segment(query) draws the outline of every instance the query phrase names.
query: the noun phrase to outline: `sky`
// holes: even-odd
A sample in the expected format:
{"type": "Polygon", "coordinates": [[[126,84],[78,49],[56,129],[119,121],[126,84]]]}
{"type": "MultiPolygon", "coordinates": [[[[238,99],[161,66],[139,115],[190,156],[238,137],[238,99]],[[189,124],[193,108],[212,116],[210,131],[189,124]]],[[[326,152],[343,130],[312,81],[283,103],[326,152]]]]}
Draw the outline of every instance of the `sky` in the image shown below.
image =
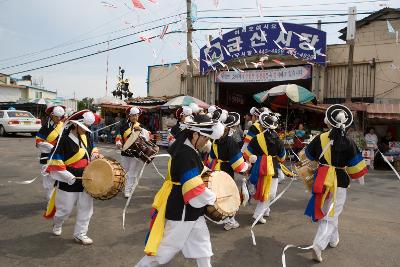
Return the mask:
{"type": "MultiPolygon", "coordinates": [[[[157,0],[156,5],[149,0],[139,0],[146,6],[144,10],[134,8],[130,0],[0,0],[0,73],[10,74],[25,71],[11,76],[17,78],[29,74],[35,79],[42,80],[46,89],[57,91],[58,95],[66,98],[103,97],[115,89],[119,65],[125,70],[125,76],[130,79],[131,89],[135,96],[145,96],[147,92],[147,66],[178,62],[186,57],[186,35],[182,33],[169,34],[162,39],[156,38],[149,42],[143,42],[78,60],[38,70],[28,71],[30,69],[68,60],[139,40],[151,36],[159,35],[165,25],[169,23],[169,31],[185,29],[186,0],[157,0]],[[129,36],[115,40],[111,40],[125,35],[129,36]],[[95,45],[89,48],[80,49],[90,45],[95,45]],[[106,77],[108,84],[106,93],[106,77]],[[68,52],[75,49],[81,50],[68,52]]],[[[261,0],[193,0],[196,6],[198,19],[194,24],[194,28],[206,28],[239,27],[256,23],[278,21],[273,18],[261,18],[256,3],[263,7],[261,15],[266,16],[289,16],[278,18],[284,22],[300,23],[315,22],[319,19],[323,21],[346,21],[348,16],[321,16],[321,14],[346,14],[349,6],[356,6],[359,12],[373,12],[385,7],[400,8],[400,0],[377,1],[369,0],[315,0],[303,1],[281,0],[277,1],[261,0]],[[232,16],[237,17],[224,19],[212,18],[211,17],[232,16]],[[292,15],[316,15],[308,18],[292,15]]],[[[218,36],[218,30],[211,31],[196,31],[194,35],[193,50],[195,55],[199,54],[199,48],[205,45],[206,35],[218,36]]],[[[328,44],[340,43],[338,30],[346,26],[345,24],[322,25],[322,30],[327,32],[328,44]]],[[[359,20],[368,15],[357,15],[359,20]]]]}

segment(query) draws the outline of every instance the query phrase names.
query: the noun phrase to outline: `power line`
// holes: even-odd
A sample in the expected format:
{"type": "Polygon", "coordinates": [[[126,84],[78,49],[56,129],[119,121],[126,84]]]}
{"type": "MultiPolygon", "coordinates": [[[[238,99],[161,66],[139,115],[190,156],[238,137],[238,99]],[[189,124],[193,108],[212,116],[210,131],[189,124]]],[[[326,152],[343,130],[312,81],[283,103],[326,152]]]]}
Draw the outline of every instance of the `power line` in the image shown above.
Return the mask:
{"type": "MultiPolygon", "coordinates": [[[[314,22],[298,23],[296,24],[303,25],[314,25],[323,24],[321,25],[327,24],[325,25],[332,24],[345,24],[349,21],[327,21],[325,22],[320,22],[322,23],[314,22]]],[[[198,31],[203,31],[222,30],[228,30],[240,28],[243,26],[239,26],[237,27],[231,27],[211,28],[196,28],[193,30],[198,31]]],[[[386,18],[382,19],[376,19],[373,21],[378,21],[395,20],[400,19],[400,15],[399,17],[386,18]]],[[[207,21],[207,23],[220,23],[222,22],[214,21],[207,21]]],[[[239,22],[231,22],[234,23],[241,23],[239,22]]],[[[228,22],[223,22],[226,23],[230,23],[228,22]]],[[[265,23],[267,22],[262,22],[265,23]]]]}
{"type": "Polygon", "coordinates": [[[119,17],[102,24],[99,26],[98,26],[92,30],[90,30],[84,33],[80,34],[73,38],[68,41],[62,43],[49,48],[44,49],[37,51],[31,52],[17,56],[1,59],[0,58],[0,62],[2,62],[20,58],[36,55],[47,51],[53,50],[57,48],[64,47],[73,44],[78,43],[88,39],[79,40],[75,42],[72,42],[72,41],[80,36],[85,35],[92,32],[97,30],[105,25],[109,25],[112,22],[121,18],[130,13],[131,12],[127,12],[119,17]]]}
{"type": "MultiPolygon", "coordinates": [[[[109,40],[100,42],[79,48],[49,56],[29,61],[13,65],[0,68],[0,70],[4,70],[37,62],[56,57],[64,55],[82,50],[107,43],[107,42],[122,39],[133,35],[139,33],[145,32],[146,30],[141,31],[125,35],[109,40]]],[[[317,16],[313,14],[297,15],[287,15],[267,16],[263,16],[266,17],[272,18],[281,17],[311,17],[316,18],[314,17],[335,16],[347,16],[347,13],[329,13],[327,14],[321,14],[317,16]]],[[[224,19],[227,18],[241,18],[236,16],[224,17],[220,17],[214,16],[216,17],[201,17],[197,19],[200,20],[210,18],[224,19]]],[[[182,20],[178,20],[168,23],[170,24],[175,24],[180,22],[182,20]]],[[[257,18],[260,16],[250,16],[246,18],[257,18]]],[[[371,12],[364,12],[358,14],[371,14],[371,12]]],[[[310,25],[315,23],[303,23],[303,25],[310,25]]],[[[153,22],[165,19],[161,18],[156,20],[152,21],[153,22]]],[[[216,22],[212,22],[202,21],[208,23],[218,23],[216,22]]],[[[175,16],[169,16],[164,18],[176,17],[175,16]]],[[[140,24],[143,25],[147,24],[152,22],[140,24]]],[[[227,23],[236,23],[234,22],[224,22],[227,23]]],[[[157,28],[164,27],[162,25],[157,28]]],[[[322,24],[329,24],[326,22],[322,24]]],[[[227,27],[223,29],[228,29],[227,27]]],[[[154,29],[156,28],[151,28],[154,29]]]]}
{"type": "MultiPolygon", "coordinates": [[[[42,69],[58,65],[74,61],[92,56],[104,53],[110,51],[118,49],[135,44],[143,42],[145,42],[145,40],[140,40],[138,41],[132,42],[118,46],[103,50],[93,53],[78,57],[62,61],[47,65],[30,69],[8,74],[9,75],[13,75],[32,71],[40,69],[42,69]]],[[[182,31],[172,31],[165,34],[167,35],[175,33],[182,33],[182,31]]],[[[153,36],[146,39],[151,40],[159,36],[153,36]]]]}
{"type": "MultiPolygon", "coordinates": [[[[389,0],[369,0],[365,1],[348,1],[344,2],[326,3],[313,4],[289,5],[285,5],[270,7],[263,7],[263,9],[274,9],[278,8],[295,7],[305,7],[326,6],[336,5],[347,4],[356,4],[369,3],[384,2],[388,2],[389,0]]],[[[234,8],[216,9],[218,10],[213,9],[203,10],[199,10],[198,13],[207,12],[231,11],[255,10],[258,10],[255,8],[248,8],[244,7],[246,8],[234,8]]]]}
{"type": "MultiPolygon", "coordinates": [[[[21,55],[13,57],[6,58],[4,59],[0,59],[0,62],[7,61],[14,59],[16,59],[32,55],[36,55],[45,52],[59,48],[82,42],[85,41],[97,38],[102,36],[114,34],[119,32],[146,25],[166,19],[172,18],[180,15],[187,14],[185,13],[180,13],[173,15],[164,17],[147,22],[133,26],[128,27],[114,31],[108,32],[88,38],[82,39],[75,42],[68,42],[70,41],[65,42],[53,47],[21,55]]],[[[110,22],[106,23],[109,24],[110,22]]],[[[123,16],[119,17],[120,18],[123,16]]]]}
{"type": "MultiPolygon", "coordinates": [[[[26,70],[13,73],[9,75],[13,75],[27,72],[40,69],[46,68],[57,65],[81,59],[99,54],[109,51],[117,49],[134,44],[139,43],[144,41],[143,40],[139,41],[133,42],[127,44],[100,51],[79,57],[59,62],[39,67],[26,70]]],[[[212,30],[231,29],[237,29],[237,27],[224,27],[222,28],[197,28],[193,30],[198,31],[208,31],[212,30]]],[[[323,22],[320,24],[332,24],[343,23],[347,23],[347,21],[332,21],[330,22],[323,22]]],[[[182,33],[182,31],[173,31],[166,34],[177,33],[182,33]]],[[[318,23],[304,23],[301,25],[309,25],[316,24],[318,23]]],[[[389,18],[389,20],[399,19],[400,17],[392,17],[394,18],[389,18]]],[[[153,39],[157,36],[155,36],[147,38],[149,39],[153,39]]],[[[375,19],[378,20],[388,20],[386,19],[375,19]]],[[[147,29],[150,30],[152,29],[147,29]]],[[[148,30],[143,30],[146,31],[148,30]]]]}
{"type": "MultiPolygon", "coordinates": [[[[143,32],[162,27],[165,25],[160,25],[162,26],[159,26],[148,29],[130,34],[122,36],[109,40],[84,47],[65,52],[54,55],[40,59],[35,60],[3,68],[2,69],[14,67],[36,62],[62,55],[68,54],[77,51],[81,50],[98,45],[106,43],[109,41],[112,41],[120,39],[137,34],[143,32]]],[[[225,27],[221,28],[198,28],[194,30],[201,31],[205,31],[225,29],[235,29],[238,27],[225,27]]],[[[321,24],[338,24],[347,23],[347,21],[330,21],[326,22],[322,22],[321,24]]],[[[68,60],[40,67],[39,66],[39,69],[68,62],[69,62],[76,59],[71,59],[73,60],[68,60]]],[[[91,54],[76,58],[77,59],[84,58],[93,55],[100,54],[98,53],[93,53],[91,54]]],[[[17,72],[12,74],[16,74],[38,69],[38,68],[34,68],[29,70],[17,72]]],[[[303,25],[313,25],[318,23],[300,23],[303,25]]],[[[398,19],[399,17],[395,18],[387,18],[390,20],[398,19]]],[[[181,21],[179,21],[175,21],[170,23],[177,23],[181,21]]],[[[386,19],[375,19],[378,20],[388,20],[386,19]]],[[[109,51],[107,50],[103,50],[105,51],[99,51],[101,52],[109,51]]],[[[117,48],[113,48],[112,47],[111,51],[117,48]]],[[[159,19],[155,21],[162,20],[160,19],[159,19]]],[[[122,47],[126,46],[127,45],[123,45],[122,47]]],[[[181,32],[179,31],[174,31],[177,32],[181,32]]],[[[128,44],[132,44],[134,43],[130,43],[128,44]]]]}
{"type": "MultiPolygon", "coordinates": [[[[96,38],[101,36],[108,35],[126,30],[133,27],[129,27],[115,31],[109,32],[103,34],[73,42],[62,43],[53,47],[33,52],[25,54],[19,56],[11,57],[3,59],[0,59],[0,62],[7,61],[20,58],[39,54],[48,51],[67,46],[84,41],[96,38]]],[[[359,3],[364,3],[385,2],[389,0],[371,0],[369,1],[354,1],[344,2],[326,3],[322,3],[318,6],[327,6],[340,4],[359,3]]],[[[253,11],[257,9],[253,8],[227,8],[229,9],[207,10],[199,10],[198,13],[210,12],[231,11],[253,11]]],[[[316,6],[311,4],[307,4],[303,5],[286,5],[271,7],[263,7],[263,9],[270,9],[290,7],[299,7],[316,6]]],[[[186,14],[186,12],[182,12],[178,14],[165,17],[148,22],[136,26],[136,27],[145,25],[165,19],[186,14]]],[[[131,12],[128,12],[117,18],[118,19],[131,12]]],[[[109,24],[110,22],[108,22],[101,25],[101,26],[109,24]]],[[[99,29],[97,26],[95,30],[99,29]]],[[[305,9],[300,11],[306,11],[305,9]]],[[[264,17],[270,17],[269,15],[264,17]]],[[[9,1],[6,0],[2,2],[9,1]]],[[[279,17],[278,15],[274,17],[279,17]]],[[[111,22],[115,20],[114,18],[111,22]]]]}
{"type": "MultiPolygon", "coordinates": [[[[0,70],[8,69],[33,63],[37,62],[56,57],[68,54],[82,50],[107,43],[110,42],[118,40],[135,35],[141,33],[151,30],[164,27],[166,25],[161,25],[152,28],[139,31],[129,34],[118,37],[105,41],[93,44],[83,47],[71,50],[53,55],[34,60],[13,65],[0,68],[0,70]]],[[[175,24],[181,21],[174,21],[169,23],[170,24],[175,24]]]]}
{"type": "MultiPolygon", "coordinates": [[[[240,16],[210,16],[202,17],[198,18],[198,20],[205,19],[223,19],[242,18],[273,18],[292,17],[313,17],[317,16],[321,17],[328,16],[348,16],[348,13],[328,13],[326,14],[307,14],[301,15],[303,14],[289,15],[271,15],[261,16],[257,15],[251,16],[244,16],[246,17],[240,16]]],[[[358,15],[372,14],[375,12],[359,12],[358,15]]]]}

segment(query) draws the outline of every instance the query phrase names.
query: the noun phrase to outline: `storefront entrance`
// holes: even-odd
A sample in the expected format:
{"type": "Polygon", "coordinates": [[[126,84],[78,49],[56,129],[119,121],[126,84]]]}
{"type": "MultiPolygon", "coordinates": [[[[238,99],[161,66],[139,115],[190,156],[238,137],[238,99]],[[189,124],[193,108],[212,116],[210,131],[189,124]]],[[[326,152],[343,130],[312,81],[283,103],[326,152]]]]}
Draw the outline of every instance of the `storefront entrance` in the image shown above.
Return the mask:
{"type": "Polygon", "coordinates": [[[254,106],[258,107],[268,105],[268,103],[260,104],[254,100],[253,95],[263,91],[266,91],[276,86],[293,83],[303,87],[311,91],[312,85],[312,68],[309,64],[285,68],[274,68],[262,70],[247,70],[243,73],[222,73],[217,76],[218,92],[217,105],[228,110],[237,112],[241,114],[245,114],[249,112],[250,108],[254,106]]]}

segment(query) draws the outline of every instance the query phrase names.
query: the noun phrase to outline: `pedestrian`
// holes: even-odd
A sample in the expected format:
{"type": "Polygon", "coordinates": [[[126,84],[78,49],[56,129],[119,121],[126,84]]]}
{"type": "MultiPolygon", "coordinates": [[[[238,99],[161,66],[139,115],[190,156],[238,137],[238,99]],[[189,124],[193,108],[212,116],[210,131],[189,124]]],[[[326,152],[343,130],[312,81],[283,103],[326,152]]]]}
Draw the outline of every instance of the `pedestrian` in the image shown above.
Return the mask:
{"type": "Polygon", "coordinates": [[[279,164],[285,161],[286,153],[283,142],[279,138],[277,134],[274,130],[278,127],[278,116],[274,113],[268,111],[264,111],[259,116],[259,122],[265,130],[258,134],[251,140],[244,153],[244,158],[253,164],[249,179],[252,184],[256,187],[256,191],[253,197],[257,202],[257,204],[253,216],[254,220],[260,217],[259,222],[265,225],[266,221],[265,217],[270,217],[270,202],[276,195],[278,184],[280,166],[279,164]]]}
{"type": "MultiPolygon", "coordinates": [[[[140,137],[145,139],[145,141],[150,141],[150,136],[149,131],[141,127],[140,122],[139,124],[140,109],[136,107],[131,107],[126,110],[126,112],[128,119],[124,121],[120,127],[120,131],[117,136],[115,140],[117,148],[121,149],[133,132],[138,131],[140,132],[140,137]]],[[[127,198],[132,194],[137,185],[139,181],[139,173],[144,163],[139,159],[139,155],[135,155],[129,154],[125,151],[121,151],[121,163],[127,174],[124,192],[124,196],[127,198]]]]}
{"type": "Polygon", "coordinates": [[[198,267],[211,267],[211,256],[213,255],[209,231],[205,221],[204,214],[206,205],[213,205],[216,199],[216,195],[206,187],[201,177],[204,167],[198,152],[210,139],[219,139],[224,131],[224,126],[219,122],[214,122],[206,115],[195,115],[192,122],[183,123],[184,130],[168,150],[171,158],[168,164],[168,174],[161,188],[154,198],[151,228],[146,241],[145,256],[137,263],[136,267],[151,267],[168,263],[180,250],[185,257],[195,259],[198,267]]]}
{"type": "Polygon", "coordinates": [[[365,136],[366,147],[370,152],[370,168],[373,169],[374,169],[374,165],[375,151],[378,147],[378,138],[376,134],[375,133],[375,129],[372,127],[371,126],[368,130],[368,131],[365,136]]]}
{"type": "Polygon", "coordinates": [[[123,120],[122,116],[121,118],[121,113],[118,112],[115,118],[114,119],[114,124],[115,122],[114,129],[117,134],[120,132],[121,123],[123,120]]]}
{"type": "MultiPolygon", "coordinates": [[[[45,113],[47,116],[47,120],[43,123],[41,128],[37,133],[35,139],[36,146],[39,150],[41,152],[40,157],[40,165],[45,166],[48,160],[49,154],[58,140],[59,136],[62,131],[63,127],[63,121],[65,113],[65,106],[56,105],[52,105],[46,108],[45,113]]],[[[43,172],[42,178],[43,185],[46,201],[50,200],[51,194],[53,190],[54,186],[54,180],[45,172],[43,172]]]]}
{"type": "Polygon", "coordinates": [[[318,221],[318,229],[313,242],[313,259],[318,262],[322,262],[322,251],[329,245],[334,248],[339,244],[339,234],[338,229],[339,217],[343,209],[346,198],[347,190],[350,183],[350,179],[361,179],[368,171],[364,161],[354,141],[346,135],[346,132],[353,122],[353,116],[351,111],[343,105],[336,104],[329,107],[326,112],[324,121],[328,126],[330,130],[315,137],[305,149],[305,154],[310,161],[318,161],[319,165],[314,176],[314,181],[312,189],[312,195],[305,212],[307,216],[311,217],[313,221],[318,221]]]}
{"type": "Polygon", "coordinates": [[[93,109],[93,110],[90,111],[94,114],[95,118],[95,120],[93,124],[90,129],[92,132],[92,134],[93,142],[97,144],[99,141],[99,136],[98,129],[100,129],[100,124],[102,120],[101,116],[95,112],[97,111],[93,109]]]}
{"type": "Polygon", "coordinates": [[[299,123],[297,128],[295,131],[294,141],[293,146],[293,152],[297,155],[305,146],[304,141],[306,137],[306,132],[305,132],[303,123],[299,123]]]}
{"type": "Polygon", "coordinates": [[[81,178],[84,170],[91,160],[100,156],[97,149],[91,140],[89,127],[94,123],[95,118],[93,113],[88,110],[82,110],[71,115],[66,122],[66,126],[58,143],[49,159],[47,170],[52,178],[58,182],[58,190],[56,191],[55,202],[56,211],[54,217],[53,235],[60,236],[62,233],[62,226],[70,215],[75,205],[77,206],[77,211],[76,220],[73,237],[76,242],[85,245],[93,244],[93,240],[87,236],[88,228],[93,212],[93,198],[84,191],[81,178]]]}

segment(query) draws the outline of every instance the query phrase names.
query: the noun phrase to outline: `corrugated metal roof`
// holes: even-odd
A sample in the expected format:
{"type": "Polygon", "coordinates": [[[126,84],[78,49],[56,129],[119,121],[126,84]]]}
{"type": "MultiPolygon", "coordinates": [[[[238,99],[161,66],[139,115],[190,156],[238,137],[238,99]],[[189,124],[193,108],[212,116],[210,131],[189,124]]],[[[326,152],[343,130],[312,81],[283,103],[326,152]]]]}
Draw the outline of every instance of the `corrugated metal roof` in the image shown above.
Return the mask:
{"type": "Polygon", "coordinates": [[[400,103],[398,104],[371,104],[367,106],[367,114],[368,118],[384,119],[391,120],[400,120],[400,103]]]}
{"type": "Polygon", "coordinates": [[[126,100],[127,103],[131,105],[154,106],[165,104],[167,102],[171,99],[176,97],[176,94],[175,96],[171,96],[155,97],[150,96],[144,97],[138,97],[126,100]]]}

